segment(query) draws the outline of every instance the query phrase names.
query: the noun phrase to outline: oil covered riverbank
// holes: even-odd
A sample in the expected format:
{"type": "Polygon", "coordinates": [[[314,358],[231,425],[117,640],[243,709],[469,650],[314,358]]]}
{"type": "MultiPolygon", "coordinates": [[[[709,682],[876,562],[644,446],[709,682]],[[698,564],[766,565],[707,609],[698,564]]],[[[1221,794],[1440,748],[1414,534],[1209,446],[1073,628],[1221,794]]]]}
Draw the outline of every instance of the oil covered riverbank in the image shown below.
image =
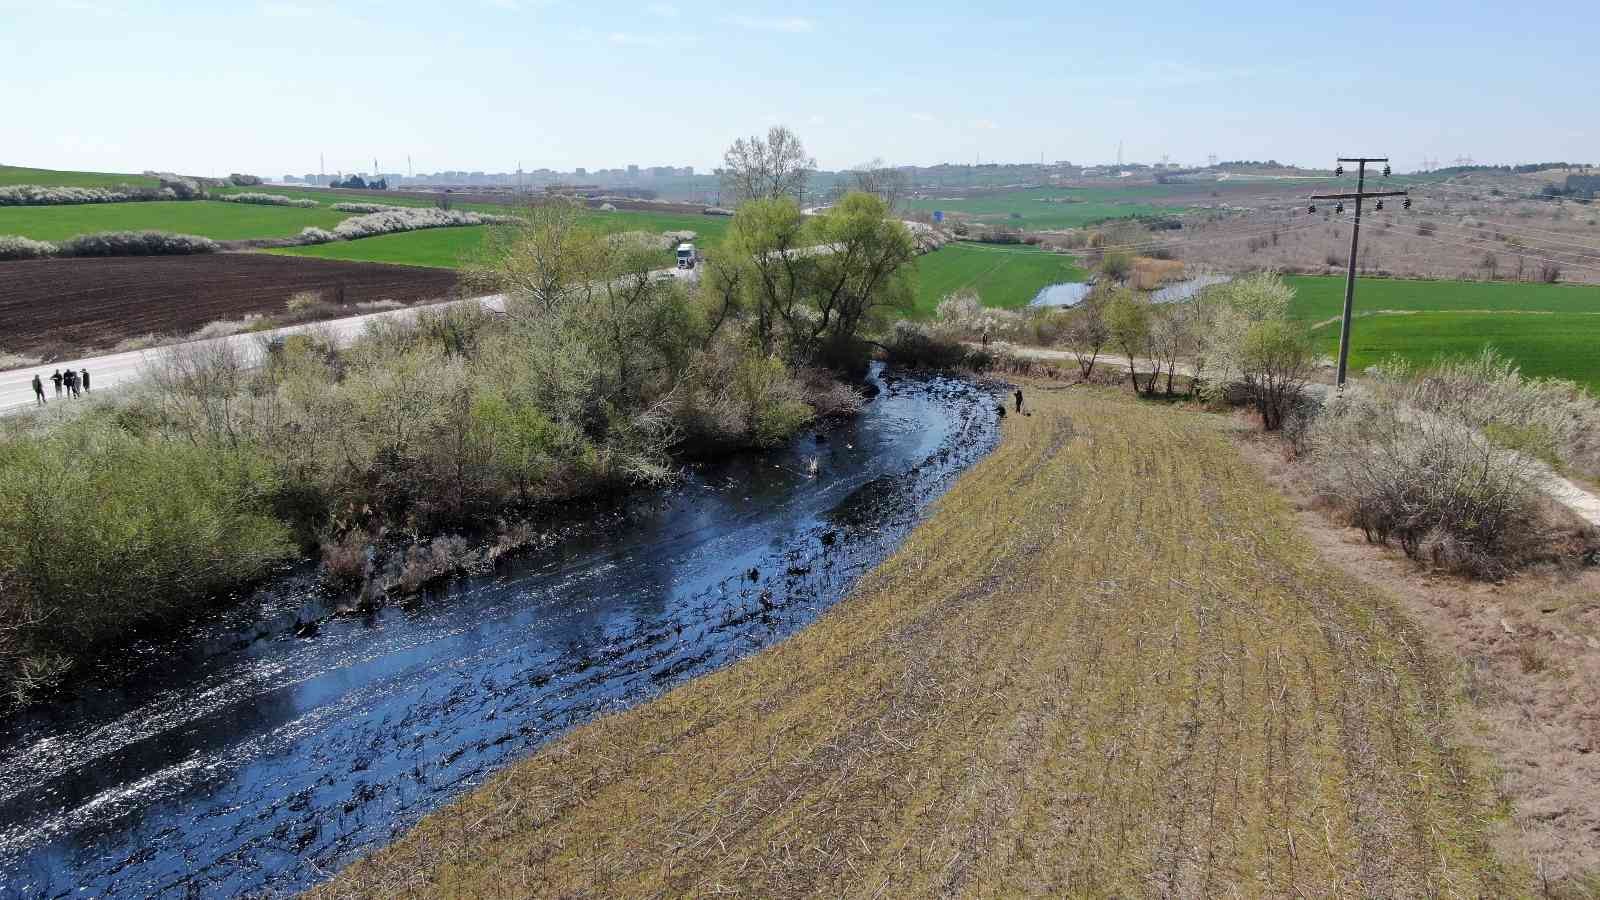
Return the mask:
{"type": "Polygon", "coordinates": [[[323,601],[292,579],[264,590],[234,611],[183,636],[135,649],[135,677],[81,688],[78,699],[14,719],[0,728],[0,887],[10,896],[228,896],[247,891],[286,893],[323,879],[349,860],[567,727],[630,704],[785,637],[841,598],[858,576],[887,556],[960,472],[994,447],[994,404],[983,390],[962,380],[879,375],[880,392],[860,417],[778,451],[696,466],[672,490],[640,500],[619,516],[567,523],[553,543],[514,558],[491,576],[461,579],[423,598],[364,617],[328,617],[323,601]]]}

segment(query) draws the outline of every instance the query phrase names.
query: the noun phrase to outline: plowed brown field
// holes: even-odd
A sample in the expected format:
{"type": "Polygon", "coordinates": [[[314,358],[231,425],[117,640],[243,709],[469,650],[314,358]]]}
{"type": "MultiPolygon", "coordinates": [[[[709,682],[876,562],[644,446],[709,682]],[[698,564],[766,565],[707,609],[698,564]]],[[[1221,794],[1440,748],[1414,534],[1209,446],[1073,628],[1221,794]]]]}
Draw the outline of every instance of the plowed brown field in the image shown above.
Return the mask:
{"type": "Polygon", "coordinates": [[[356,303],[389,299],[404,303],[447,298],[456,293],[457,275],[451,270],[253,254],[220,254],[203,256],[48,260],[0,263],[0,350],[57,359],[114,347],[120,340],[152,333],[187,335],[215,320],[240,318],[247,314],[283,314],[289,296],[300,291],[321,291],[328,302],[335,303],[341,286],[349,315],[359,314],[356,303]]]}

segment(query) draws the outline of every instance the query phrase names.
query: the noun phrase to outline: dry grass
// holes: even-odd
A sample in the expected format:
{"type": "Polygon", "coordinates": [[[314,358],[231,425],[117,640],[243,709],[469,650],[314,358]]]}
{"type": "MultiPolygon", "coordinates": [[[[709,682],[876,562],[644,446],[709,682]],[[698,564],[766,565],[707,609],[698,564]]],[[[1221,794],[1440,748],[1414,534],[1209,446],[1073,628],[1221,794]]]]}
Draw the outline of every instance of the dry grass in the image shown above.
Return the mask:
{"type": "Polygon", "coordinates": [[[1171,282],[1184,278],[1185,264],[1179,260],[1165,260],[1147,257],[1135,257],[1132,272],[1129,278],[1129,284],[1140,290],[1151,291],[1171,282]]]}
{"type": "Polygon", "coordinates": [[[1007,416],[1002,446],[964,476],[904,546],[817,623],[785,643],[634,709],[579,728],[450,806],[315,892],[321,896],[988,896],[1043,895],[1500,896],[1522,880],[1497,864],[1487,834],[1496,812],[1491,785],[1448,738],[1456,693],[1414,629],[1383,596],[1319,562],[1285,504],[1230,444],[1220,418],[1132,402],[1113,389],[1029,387],[1030,416],[1007,416]]]}
{"type": "Polygon", "coordinates": [[[1495,790],[1511,810],[1507,826],[1497,830],[1496,843],[1502,858],[1533,874],[1533,892],[1549,897],[1600,898],[1600,569],[1542,566],[1493,583],[1448,576],[1414,563],[1395,550],[1367,543],[1359,531],[1339,525],[1324,514],[1277,448],[1251,442],[1246,453],[1297,503],[1301,524],[1324,560],[1397,597],[1408,615],[1421,626],[1430,643],[1453,660],[1460,688],[1471,704],[1459,708],[1460,734],[1495,760],[1495,790]]]}

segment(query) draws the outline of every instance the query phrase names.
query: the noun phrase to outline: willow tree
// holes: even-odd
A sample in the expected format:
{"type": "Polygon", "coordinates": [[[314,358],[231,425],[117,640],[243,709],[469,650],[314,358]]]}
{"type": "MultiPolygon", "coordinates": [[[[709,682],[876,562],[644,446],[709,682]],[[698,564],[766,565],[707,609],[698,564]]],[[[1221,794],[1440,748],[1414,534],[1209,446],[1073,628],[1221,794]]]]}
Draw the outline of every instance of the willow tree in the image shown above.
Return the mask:
{"type": "Polygon", "coordinates": [[[764,356],[780,352],[798,364],[845,364],[840,353],[858,342],[862,332],[879,324],[885,312],[907,306],[911,296],[907,265],[915,256],[915,242],[903,224],[893,219],[880,198],[854,192],[820,215],[805,218],[792,198],[760,200],[742,205],[732,221],[724,246],[715,254],[705,281],[724,309],[736,306],[749,314],[757,347],[764,356]]]}

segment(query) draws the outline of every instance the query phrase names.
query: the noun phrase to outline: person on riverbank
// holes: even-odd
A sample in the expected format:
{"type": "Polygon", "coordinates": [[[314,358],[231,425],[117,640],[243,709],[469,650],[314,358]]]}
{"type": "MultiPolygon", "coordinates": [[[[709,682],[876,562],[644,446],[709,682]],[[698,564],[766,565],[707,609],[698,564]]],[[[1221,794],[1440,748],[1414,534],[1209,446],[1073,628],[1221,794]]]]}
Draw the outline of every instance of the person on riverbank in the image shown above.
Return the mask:
{"type": "Polygon", "coordinates": [[[1023,393],[1021,389],[1017,389],[1015,392],[1015,398],[1016,412],[1021,414],[1023,406],[1023,393]]]}
{"type": "Polygon", "coordinates": [[[51,378],[54,384],[54,391],[56,399],[61,399],[62,395],[64,378],[60,370],[56,369],[51,378]]]}
{"type": "Polygon", "coordinates": [[[33,390],[36,396],[36,401],[37,405],[42,406],[46,405],[46,399],[42,380],[37,373],[33,376],[32,383],[33,390]]]}
{"type": "Polygon", "coordinates": [[[82,388],[85,393],[90,392],[90,375],[87,369],[85,367],[81,372],[80,377],[82,388]]]}
{"type": "Polygon", "coordinates": [[[64,377],[67,388],[70,395],[73,399],[81,399],[77,373],[74,370],[68,369],[64,377]]]}

